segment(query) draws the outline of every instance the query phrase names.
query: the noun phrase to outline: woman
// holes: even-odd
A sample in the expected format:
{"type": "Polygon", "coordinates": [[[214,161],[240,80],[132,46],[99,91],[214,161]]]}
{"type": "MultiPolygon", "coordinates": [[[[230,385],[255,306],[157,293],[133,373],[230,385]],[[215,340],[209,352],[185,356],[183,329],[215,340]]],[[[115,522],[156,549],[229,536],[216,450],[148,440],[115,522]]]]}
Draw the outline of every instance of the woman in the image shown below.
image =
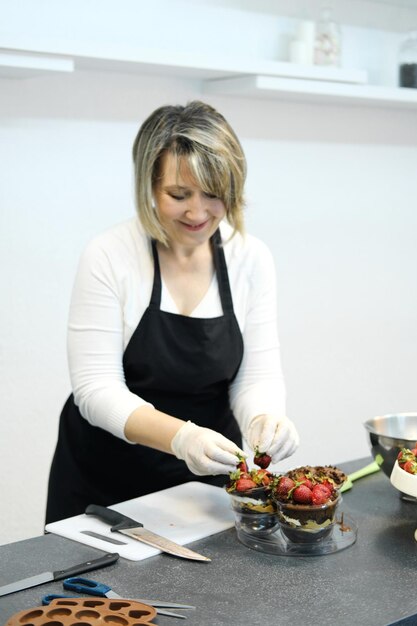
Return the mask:
{"type": "Polygon", "coordinates": [[[196,101],[184,106],[164,106],[153,112],[140,128],[133,147],[138,217],[119,225],[91,241],[81,259],[72,295],[68,340],[70,374],[73,391],[62,411],[57,445],[50,473],[46,523],[82,513],[89,503],[109,505],[195,479],[222,486],[228,473],[235,468],[244,435],[250,448],[271,454],[273,463],[294,453],[299,438],[292,423],[285,415],[285,395],[276,325],[275,278],[272,258],[264,244],[243,232],[243,193],[246,171],[245,157],[237,137],[222,115],[209,105],[196,101]]]}

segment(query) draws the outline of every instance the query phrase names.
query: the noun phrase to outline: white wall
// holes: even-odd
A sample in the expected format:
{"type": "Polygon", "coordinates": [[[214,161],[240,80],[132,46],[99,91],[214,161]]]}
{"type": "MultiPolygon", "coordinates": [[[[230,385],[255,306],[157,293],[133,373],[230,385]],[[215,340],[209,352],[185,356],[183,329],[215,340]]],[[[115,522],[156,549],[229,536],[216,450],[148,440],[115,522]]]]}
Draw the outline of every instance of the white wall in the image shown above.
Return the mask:
{"type": "Polygon", "coordinates": [[[249,231],[262,237],[270,246],[277,261],[281,343],[288,390],[288,411],[301,432],[301,448],[287,464],[334,463],[369,455],[362,421],[376,414],[417,409],[415,378],[417,295],[415,290],[417,259],[417,112],[382,109],[287,103],[252,99],[202,96],[200,83],[171,78],[78,71],[72,75],[0,81],[0,271],[2,302],[0,309],[0,378],[1,382],[0,461],[0,543],[17,540],[42,533],[48,471],[56,439],[59,412],[70,390],[66,361],[66,319],[73,277],[81,249],[92,235],[133,214],[130,147],[140,122],[156,107],[166,102],[183,103],[190,99],[204,97],[223,112],[241,137],[249,163],[247,222],[249,231]]]}

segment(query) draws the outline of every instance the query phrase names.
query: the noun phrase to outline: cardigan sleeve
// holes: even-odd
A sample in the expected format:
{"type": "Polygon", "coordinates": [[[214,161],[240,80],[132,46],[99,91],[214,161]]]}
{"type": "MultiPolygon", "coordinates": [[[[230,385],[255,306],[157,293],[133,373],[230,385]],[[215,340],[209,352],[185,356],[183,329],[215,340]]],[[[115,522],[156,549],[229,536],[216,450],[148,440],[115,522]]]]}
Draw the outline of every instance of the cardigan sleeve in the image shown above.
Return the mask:
{"type": "MultiPolygon", "coordinates": [[[[244,354],[240,368],[229,390],[231,407],[245,437],[251,419],[261,414],[270,414],[279,417],[284,416],[286,411],[286,393],[281,361],[278,333],[276,275],[273,257],[266,245],[252,237],[250,254],[246,254],[246,260],[250,257],[250,262],[241,264],[247,267],[247,285],[243,320],[241,324],[244,346],[244,354]]],[[[239,299],[242,295],[242,290],[236,294],[237,307],[241,306],[239,299]]]]}
{"type": "Polygon", "coordinates": [[[129,391],[126,385],[123,368],[124,338],[125,329],[124,312],[125,302],[123,291],[128,289],[128,278],[124,279],[122,265],[118,260],[117,245],[114,250],[111,245],[102,245],[102,239],[98,238],[89,243],[81,257],[73,288],[69,316],[67,345],[70,376],[75,402],[79,408],[81,415],[91,424],[102,428],[125,441],[124,426],[130,414],[140,406],[149,403],[129,391]]]}

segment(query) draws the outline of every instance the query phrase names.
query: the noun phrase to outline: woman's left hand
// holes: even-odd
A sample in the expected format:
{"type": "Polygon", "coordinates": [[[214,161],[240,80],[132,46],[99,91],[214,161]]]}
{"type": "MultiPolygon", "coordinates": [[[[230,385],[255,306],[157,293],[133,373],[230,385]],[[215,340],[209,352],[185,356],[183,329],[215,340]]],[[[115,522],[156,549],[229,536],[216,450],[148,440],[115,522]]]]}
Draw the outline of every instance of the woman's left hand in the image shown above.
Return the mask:
{"type": "Polygon", "coordinates": [[[238,455],[245,456],[244,452],[233,442],[214,430],[196,425],[189,420],[180,428],[174,437],[171,442],[171,448],[176,457],[185,461],[191,472],[197,475],[216,475],[227,474],[235,470],[238,458],[238,455]]]}
{"type": "Polygon", "coordinates": [[[285,416],[278,418],[272,415],[264,414],[256,417],[250,422],[246,436],[247,441],[249,445],[253,450],[258,449],[259,452],[266,453],[271,456],[272,463],[275,463],[292,455],[299,445],[299,437],[296,429],[293,423],[289,418],[285,416]]]}

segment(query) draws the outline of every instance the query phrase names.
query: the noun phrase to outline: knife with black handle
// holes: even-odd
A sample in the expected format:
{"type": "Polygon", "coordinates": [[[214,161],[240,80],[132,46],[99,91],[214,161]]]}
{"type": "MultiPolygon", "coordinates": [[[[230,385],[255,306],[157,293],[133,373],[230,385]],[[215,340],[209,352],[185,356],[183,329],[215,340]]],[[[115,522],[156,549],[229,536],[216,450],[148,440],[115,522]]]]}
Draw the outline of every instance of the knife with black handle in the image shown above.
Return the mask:
{"type": "Polygon", "coordinates": [[[211,559],[195,552],[168,539],[152,532],[144,528],[143,524],[128,517],[112,509],[98,505],[90,504],[85,511],[85,515],[93,515],[110,524],[112,532],[119,532],[160,550],[171,555],[182,558],[200,561],[209,562],[211,559]]]}
{"type": "Polygon", "coordinates": [[[110,565],[116,562],[119,557],[119,553],[109,553],[97,559],[92,560],[72,566],[66,569],[49,572],[43,572],[34,576],[17,581],[0,587],[0,596],[6,595],[29,588],[48,582],[61,580],[66,578],[110,565]]]}

